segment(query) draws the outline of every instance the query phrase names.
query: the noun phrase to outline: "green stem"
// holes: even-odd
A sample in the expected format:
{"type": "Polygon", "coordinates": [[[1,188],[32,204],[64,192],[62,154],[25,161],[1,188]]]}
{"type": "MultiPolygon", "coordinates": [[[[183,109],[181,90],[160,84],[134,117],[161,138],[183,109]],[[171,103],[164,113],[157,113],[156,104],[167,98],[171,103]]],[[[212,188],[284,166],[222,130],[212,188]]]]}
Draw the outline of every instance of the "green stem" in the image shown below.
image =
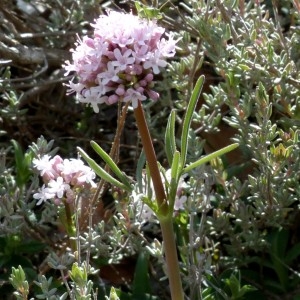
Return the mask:
{"type": "Polygon", "coordinates": [[[139,100],[138,106],[134,111],[136,121],[138,129],[140,135],[149,169],[155,192],[157,202],[160,212],[165,216],[168,212],[168,204],[166,198],[165,192],[157,162],[157,160],[152,141],[148,127],[145,118],[144,112],[141,104],[139,100]]]}
{"type": "Polygon", "coordinates": [[[70,203],[66,202],[68,201],[63,201],[65,207],[66,225],[66,230],[69,237],[71,247],[74,252],[77,251],[77,244],[75,239],[72,238],[76,237],[76,231],[72,217],[72,211],[70,203]]]}
{"type": "Polygon", "coordinates": [[[173,225],[172,218],[171,216],[170,218],[166,218],[160,221],[160,225],[162,232],[163,242],[167,268],[167,273],[169,280],[170,287],[171,293],[171,300],[183,300],[184,298],[181,279],[180,275],[180,271],[176,247],[176,243],[173,225]]]}
{"type": "Polygon", "coordinates": [[[172,300],[184,300],[181,278],[180,277],[180,270],[178,260],[174,230],[173,226],[171,209],[168,204],[160,172],[158,167],[157,160],[150,134],[145,118],[144,112],[140,101],[137,108],[134,111],[137,125],[143,146],[155,192],[157,204],[159,208],[158,220],[159,218],[163,238],[167,269],[167,273],[169,280],[172,300]]]}

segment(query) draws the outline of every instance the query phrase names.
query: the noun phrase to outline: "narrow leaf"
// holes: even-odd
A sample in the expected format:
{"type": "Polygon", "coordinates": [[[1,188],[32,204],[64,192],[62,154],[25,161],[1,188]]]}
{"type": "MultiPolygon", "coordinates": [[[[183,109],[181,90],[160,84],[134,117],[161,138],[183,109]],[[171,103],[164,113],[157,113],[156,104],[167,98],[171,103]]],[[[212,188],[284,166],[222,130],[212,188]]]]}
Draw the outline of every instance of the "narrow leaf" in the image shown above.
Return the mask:
{"type": "Polygon", "coordinates": [[[213,159],[218,157],[233,150],[239,146],[239,144],[237,143],[235,143],[216,151],[201,158],[200,159],[184,168],[183,173],[186,173],[192,170],[197,167],[201,166],[201,165],[210,161],[213,159]]]}
{"type": "Polygon", "coordinates": [[[136,179],[138,184],[139,192],[142,193],[143,189],[144,182],[143,181],[143,169],[145,165],[146,161],[145,153],[143,149],[138,160],[136,170],[136,179]]]}
{"type": "Polygon", "coordinates": [[[165,138],[165,150],[167,157],[169,165],[171,166],[174,153],[176,151],[175,132],[175,122],[176,114],[175,110],[172,110],[170,115],[168,121],[166,129],[165,138]]]}
{"type": "Polygon", "coordinates": [[[177,191],[179,178],[181,174],[182,168],[180,164],[180,152],[178,151],[177,150],[174,154],[174,155],[171,168],[171,178],[169,190],[169,200],[170,206],[173,212],[176,195],[177,191]]]}
{"type": "Polygon", "coordinates": [[[109,155],[95,142],[93,141],[91,141],[91,145],[92,147],[99,156],[105,161],[112,171],[126,186],[130,187],[130,183],[126,176],[119,168],[109,155]]]}
{"type": "Polygon", "coordinates": [[[177,181],[182,168],[181,169],[180,160],[180,152],[178,151],[177,150],[174,154],[171,169],[171,178],[176,180],[177,181]]]}
{"type": "Polygon", "coordinates": [[[183,123],[183,126],[181,138],[181,165],[184,166],[186,162],[187,151],[188,145],[188,134],[190,127],[192,119],[193,114],[202,89],[205,77],[202,74],[197,81],[191,96],[186,112],[183,123]]]}
{"type": "Polygon", "coordinates": [[[130,192],[132,190],[131,187],[124,184],[120,182],[114,178],[101,167],[92,159],[80,148],[79,147],[77,148],[80,154],[86,161],[89,165],[99,177],[103,179],[109,183],[122,189],[130,192]]]}
{"type": "Polygon", "coordinates": [[[135,299],[145,299],[146,294],[148,294],[151,292],[151,288],[149,276],[148,271],[149,265],[148,261],[149,257],[148,253],[141,252],[137,260],[132,288],[133,289],[133,293],[132,297],[135,299]]]}
{"type": "Polygon", "coordinates": [[[300,257],[300,243],[298,243],[291,247],[291,249],[286,253],[285,258],[285,263],[290,264],[297,258],[300,257]]]}

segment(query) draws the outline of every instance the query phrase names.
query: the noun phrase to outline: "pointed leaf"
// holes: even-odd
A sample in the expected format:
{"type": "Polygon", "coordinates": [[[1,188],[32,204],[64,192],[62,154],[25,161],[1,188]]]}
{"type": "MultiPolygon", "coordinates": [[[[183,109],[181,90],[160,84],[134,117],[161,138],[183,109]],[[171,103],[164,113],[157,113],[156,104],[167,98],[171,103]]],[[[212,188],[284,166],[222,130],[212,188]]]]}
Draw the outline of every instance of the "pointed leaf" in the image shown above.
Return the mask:
{"type": "Polygon", "coordinates": [[[138,257],[135,269],[135,271],[133,283],[133,298],[136,299],[142,299],[148,293],[150,293],[150,281],[148,271],[149,266],[148,265],[148,254],[143,252],[141,252],[138,257]]]}
{"type": "Polygon", "coordinates": [[[119,168],[109,155],[95,142],[93,141],[91,141],[91,145],[97,154],[105,161],[112,171],[123,183],[125,185],[129,187],[130,187],[130,183],[126,176],[119,168]]]}
{"type": "Polygon", "coordinates": [[[202,74],[197,81],[191,96],[186,112],[183,123],[183,126],[181,138],[181,165],[184,166],[186,161],[187,152],[188,144],[188,135],[193,114],[203,86],[205,77],[202,74]]]}
{"type": "Polygon", "coordinates": [[[180,164],[180,152],[178,151],[177,150],[174,154],[172,161],[171,172],[171,178],[176,180],[177,182],[179,175],[180,177],[181,170],[182,168],[180,164]]]}
{"type": "Polygon", "coordinates": [[[174,153],[176,151],[175,132],[175,122],[176,114],[175,110],[172,110],[170,115],[168,121],[166,129],[165,138],[165,150],[167,157],[169,165],[171,166],[174,153]]]}
{"type": "Polygon", "coordinates": [[[179,178],[181,174],[182,168],[180,164],[180,152],[178,151],[177,150],[174,154],[174,155],[171,168],[171,177],[169,195],[169,199],[170,205],[173,211],[176,196],[178,185],[179,178]]]}
{"type": "Polygon", "coordinates": [[[84,152],[80,147],[77,148],[80,154],[86,161],[89,165],[99,177],[103,179],[109,183],[122,189],[130,192],[132,190],[131,186],[127,186],[114,178],[101,167],[92,159],[88,156],[88,154],[84,152]]]}
{"type": "Polygon", "coordinates": [[[290,250],[289,249],[285,256],[285,263],[289,264],[293,262],[296,258],[300,257],[300,243],[296,243],[298,244],[293,245],[290,250]]]}
{"type": "Polygon", "coordinates": [[[192,170],[197,167],[201,166],[201,165],[210,161],[213,159],[222,155],[233,150],[239,146],[239,144],[238,143],[234,143],[221,149],[214,152],[203,157],[196,161],[197,162],[192,163],[183,169],[183,173],[186,173],[192,170]]]}
{"type": "Polygon", "coordinates": [[[136,170],[136,179],[138,184],[139,192],[142,193],[143,191],[143,184],[144,186],[143,179],[143,169],[145,165],[146,161],[146,158],[144,150],[143,149],[138,160],[136,170]]]}

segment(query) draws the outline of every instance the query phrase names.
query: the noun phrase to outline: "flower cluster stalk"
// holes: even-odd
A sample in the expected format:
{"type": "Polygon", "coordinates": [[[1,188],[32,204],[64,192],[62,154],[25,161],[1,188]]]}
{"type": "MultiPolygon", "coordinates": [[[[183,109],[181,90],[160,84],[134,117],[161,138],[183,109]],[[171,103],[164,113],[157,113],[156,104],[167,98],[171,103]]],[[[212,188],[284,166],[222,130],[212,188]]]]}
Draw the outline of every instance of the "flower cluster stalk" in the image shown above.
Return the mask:
{"type": "Polygon", "coordinates": [[[66,222],[65,223],[66,230],[69,238],[70,244],[71,249],[75,252],[77,251],[77,244],[75,239],[74,239],[76,236],[76,230],[74,222],[72,216],[73,215],[72,211],[71,204],[66,201],[63,201],[65,209],[66,222]]]}
{"type": "Polygon", "coordinates": [[[160,211],[164,215],[166,215],[168,211],[168,204],[167,204],[165,192],[157,162],[157,160],[153,145],[148,127],[145,118],[144,112],[141,103],[139,102],[137,107],[134,111],[136,121],[138,129],[140,135],[147,161],[153,183],[154,188],[158,206],[160,211]]]}
{"type": "Polygon", "coordinates": [[[167,273],[169,281],[172,300],[183,300],[184,298],[181,279],[180,274],[180,270],[176,246],[176,242],[172,218],[172,214],[168,214],[168,218],[160,219],[160,225],[162,233],[164,249],[167,268],[167,273]]]}
{"type": "Polygon", "coordinates": [[[155,192],[157,204],[159,209],[158,219],[159,219],[162,232],[166,262],[172,300],[182,300],[184,299],[178,259],[176,248],[175,236],[173,227],[172,214],[172,208],[169,207],[157,162],[157,160],[152,141],[141,103],[139,102],[137,107],[134,111],[135,116],[138,129],[140,135],[149,169],[155,192]]]}

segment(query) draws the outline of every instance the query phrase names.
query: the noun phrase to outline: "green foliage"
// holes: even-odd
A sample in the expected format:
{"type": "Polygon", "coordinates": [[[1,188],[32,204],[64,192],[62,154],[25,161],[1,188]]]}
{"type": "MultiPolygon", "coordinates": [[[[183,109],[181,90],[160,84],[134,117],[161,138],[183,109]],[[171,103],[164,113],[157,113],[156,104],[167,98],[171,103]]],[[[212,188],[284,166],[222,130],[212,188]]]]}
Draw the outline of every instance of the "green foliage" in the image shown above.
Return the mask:
{"type": "Polygon", "coordinates": [[[132,294],[132,298],[130,299],[155,299],[149,295],[151,295],[151,290],[148,271],[149,264],[149,255],[145,253],[141,252],[137,260],[134,277],[133,281],[132,294]],[[147,296],[148,293],[148,298],[147,296]]]}
{"type": "Polygon", "coordinates": [[[203,289],[202,295],[202,299],[208,300],[213,299],[215,300],[220,299],[233,299],[231,300],[240,299],[245,299],[245,295],[250,292],[256,290],[250,285],[241,283],[241,276],[237,270],[227,270],[220,275],[218,279],[208,275],[206,283],[208,287],[203,289]]]}
{"type": "Polygon", "coordinates": [[[162,17],[162,16],[159,9],[154,7],[150,7],[143,4],[137,1],[134,1],[135,7],[138,13],[138,14],[141,18],[145,18],[150,20],[155,19],[161,19],[162,17]]]}
{"type": "Polygon", "coordinates": [[[79,267],[78,263],[73,263],[72,268],[69,272],[70,277],[73,282],[72,284],[73,286],[73,291],[75,299],[81,300],[85,300],[92,299],[91,297],[92,293],[93,283],[91,280],[88,280],[88,271],[87,267],[84,262],[83,265],[79,267]]]}
{"type": "Polygon", "coordinates": [[[18,269],[17,269],[13,267],[12,269],[12,273],[10,277],[10,281],[13,286],[16,290],[16,292],[14,292],[14,294],[18,300],[22,299],[27,299],[27,297],[29,293],[29,285],[27,279],[26,281],[26,276],[24,271],[20,265],[19,264],[18,269]]]}
{"type": "Polygon", "coordinates": [[[110,291],[110,293],[109,297],[106,297],[107,300],[120,300],[120,299],[117,294],[117,292],[113,286],[110,291]]]}
{"type": "Polygon", "coordinates": [[[101,152],[98,150],[97,154],[101,153],[101,158],[105,157],[108,162],[108,164],[124,182],[121,182],[116,179],[110,175],[107,171],[97,164],[93,159],[89,157],[85,151],[79,148],[78,149],[78,150],[81,156],[86,160],[89,165],[99,177],[103,179],[107,182],[123,190],[131,191],[131,189],[132,189],[128,180],[124,174],[123,175],[121,171],[114,163],[110,157],[109,161],[107,158],[109,157],[101,148],[101,152]]]}
{"type": "Polygon", "coordinates": [[[185,166],[186,162],[186,158],[188,145],[188,135],[190,128],[193,114],[195,110],[197,102],[199,99],[200,95],[204,82],[204,76],[200,76],[197,82],[193,91],[187,107],[185,116],[183,121],[181,139],[181,148],[180,146],[181,152],[181,166],[185,166]]]}
{"type": "Polygon", "coordinates": [[[112,159],[98,144],[93,141],[91,141],[91,145],[95,151],[106,163],[117,177],[119,177],[119,178],[127,188],[129,190],[131,190],[131,186],[129,181],[126,175],[118,168],[116,164],[112,159]]]}
{"type": "Polygon", "coordinates": [[[16,176],[16,182],[18,187],[21,188],[27,183],[32,173],[30,169],[33,155],[34,154],[29,152],[24,154],[20,145],[14,140],[10,141],[12,142],[14,148],[15,156],[16,176]]]}
{"type": "Polygon", "coordinates": [[[37,294],[36,297],[38,299],[59,299],[63,300],[67,298],[67,293],[60,297],[55,296],[55,295],[57,292],[57,288],[52,288],[50,287],[52,283],[53,278],[51,276],[48,280],[44,275],[38,275],[37,281],[33,282],[41,289],[42,293],[43,294],[37,294]]]}
{"type": "Polygon", "coordinates": [[[250,280],[259,281],[263,274],[273,274],[272,276],[268,276],[265,281],[265,290],[271,293],[276,291],[277,294],[283,296],[290,292],[288,291],[295,290],[299,286],[300,280],[299,274],[297,270],[293,270],[290,266],[294,265],[299,258],[300,253],[299,252],[300,243],[296,243],[290,248],[289,244],[290,242],[290,231],[281,228],[279,229],[275,229],[269,233],[266,239],[270,246],[265,252],[263,257],[260,258],[253,264],[251,269],[246,269],[242,270],[244,277],[250,280]]]}

